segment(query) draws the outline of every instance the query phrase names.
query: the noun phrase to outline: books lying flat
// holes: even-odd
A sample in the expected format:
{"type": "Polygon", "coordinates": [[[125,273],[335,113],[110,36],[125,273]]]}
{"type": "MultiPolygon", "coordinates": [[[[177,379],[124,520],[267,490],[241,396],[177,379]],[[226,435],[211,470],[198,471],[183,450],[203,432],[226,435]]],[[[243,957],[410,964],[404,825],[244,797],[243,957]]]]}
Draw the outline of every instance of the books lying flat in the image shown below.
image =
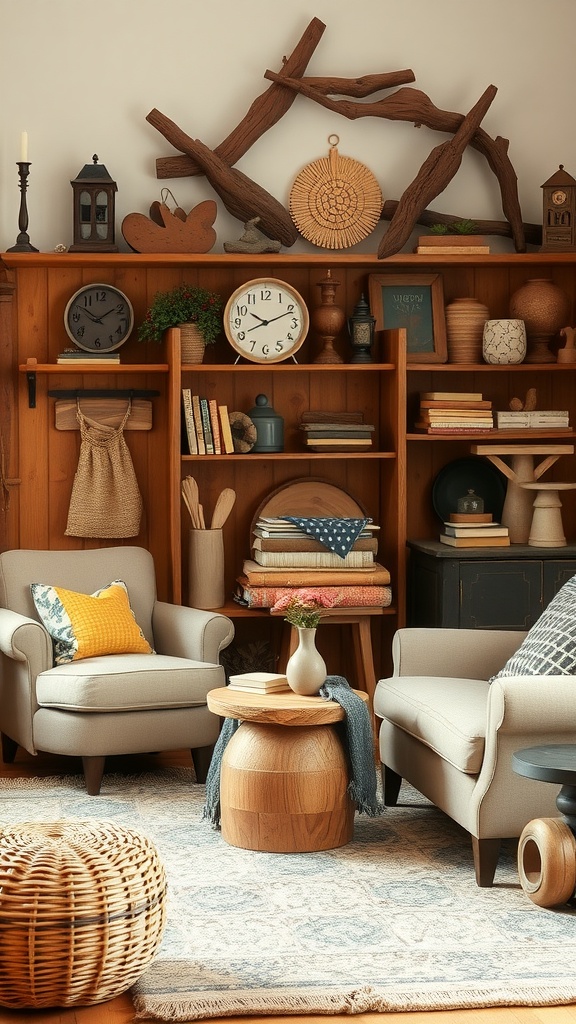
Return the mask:
{"type": "Polygon", "coordinates": [[[259,693],[268,693],[285,691],[289,689],[286,676],[282,674],[263,672],[253,672],[244,674],[232,675],[229,678],[229,688],[231,689],[259,693]]]}
{"type": "Polygon", "coordinates": [[[542,410],[522,411],[508,411],[496,412],[496,424],[499,429],[513,428],[520,429],[536,427],[542,427],[569,426],[569,412],[565,410],[542,410]]]}
{"type": "Polygon", "coordinates": [[[483,547],[494,546],[492,547],[510,546],[510,540],[509,536],[503,537],[498,536],[478,537],[454,537],[441,534],[439,539],[443,543],[450,546],[462,548],[483,547]]]}
{"type": "MultiPolygon", "coordinates": [[[[313,552],[324,553],[328,550],[321,542],[312,537],[305,536],[299,537],[262,537],[256,534],[252,540],[252,548],[261,551],[302,552],[313,552]]],[[[352,551],[370,551],[376,555],[378,547],[378,540],[373,536],[359,536],[352,546],[352,551]]]]}
{"type": "Polygon", "coordinates": [[[484,525],[480,524],[457,524],[445,523],[444,535],[450,537],[465,537],[469,538],[490,537],[507,537],[509,533],[508,527],[497,524],[488,524],[484,525]]]}
{"type": "MultiPolygon", "coordinates": [[[[254,531],[255,535],[260,530],[259,536],[275,536],[279,534],[290,536],[298,535],[304,537],[309,536],[301,528],[294,523],[280,517],[273,517],[261,516],[256,522],[254,531]]],[[[372,531],[379,530],[379,526],[368,521],[364,527],[360,536],[366,535],[372,531]]],[[[345,520],[355,517],[336,517],[345,520]]],[[[330,517],[313,517],[316,518],[332,518],[330,517]]]]}
{"type": "MultiPolygon", "coordinates": [[[[334,610],[356,607],[387,607],[391,604],[392,596],[391,588],[387,586],[348,586],[338,587],[321,585],[318,589],[318,593],[329,599],[332,598],[336,603],[334,610]]],[[[280,598],[291,595],[296,588],[283,586],[256,586],[248,584],[240,576],[234,599],[239,603],[251,608],[272,608],[280,598]]],[[[313,586],[307,589],[314,590],[313,586]]]]}
{"type": "Polygon", "coordinates": [[[483,394],[475,392],[433,391],[420,393],[420,398],[426,400],[469,401],[483,401],[483,394]]]}
{"type": "Polygon", "coordinates": [[[472,245],[468,246],[464,245],[447,245],[441,248],[433,245],[418,245],[414,250],[416,254],[450,255],[461,254],[490,254],[490,245],[479,245],[472,245]]]}
{"type": "Polygon", "coordinates": [[[362,568],[332,568],[328,567],[298,568],[265,567],[250,559],[245,559],[243,565],[243,572],[246,582],[257,585],[274,585],[300,587],[334,585],[390,584],[390,572],[386,567],[376,562],[369,566],[362,568]]]}
{"type": "Polygon", "coordinates": [[[492,402],[488,400],[469,401],[463,400],[444,400],[420,399],[420,409],[441,410],[445,410],[452,409],[464,411],[486,409],[490,410],[492,407],[492,402]]]}
{"type": "Polygon", "coordinates": [[[322,552],[309,552],[265,551],[254,549],[254,561],[263,566],[321,567],[333,567],[337,568],[350,567],[359,568],[371,565],[374,561],[374,556],[371,551],[353,550],[343,557],[333,552],[326,550],[322,552]]]}
{"type": "Polygon", "coordinates": [[[355,436],[359,432],[368,434],[374,432],[375,428],[373,424],[368,424],[361,422],[348,423],[327,421],[325,422],[314,422],[300,423],[299,428],[310,436],[319,433],[326,435],[331,432],[337,432],[343,434],[355,436]]]}
{"type": "Polygon", "coordinates": [[[106,353],[70,352],[64,352],[58,354],[56,362],[59,364],[84,364],[89,363],[120,364],[120,356],[112,352],[106,353]]]}

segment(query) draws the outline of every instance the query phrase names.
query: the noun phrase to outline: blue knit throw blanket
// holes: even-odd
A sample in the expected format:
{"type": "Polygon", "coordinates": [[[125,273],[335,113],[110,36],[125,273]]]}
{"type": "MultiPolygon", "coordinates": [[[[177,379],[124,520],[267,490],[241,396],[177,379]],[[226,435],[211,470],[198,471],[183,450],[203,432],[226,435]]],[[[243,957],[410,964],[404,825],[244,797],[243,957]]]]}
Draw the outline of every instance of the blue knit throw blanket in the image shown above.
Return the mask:
{"type": "MultiPolygon", "coordinates": [[[[350,767],[350,780],[347,790],[352,800],[356,802],[358,812],[373,816],[383,813],[384,805],[378,801],[377,792],[376,770],[374,760],[372,728],[367,704],[354,692],[344,677],[332,675],[327,677],[318,694],[324,699],[337,701],[345,712],[345,744],[350,767]]],[[[224,722],[214,750],[206,781],[206,794],[202,817],[210,822],[217,830],[220,826],[220,778],[222,757],[228,742],[241,723],[237,719],[227,718],[224,722]]]]}

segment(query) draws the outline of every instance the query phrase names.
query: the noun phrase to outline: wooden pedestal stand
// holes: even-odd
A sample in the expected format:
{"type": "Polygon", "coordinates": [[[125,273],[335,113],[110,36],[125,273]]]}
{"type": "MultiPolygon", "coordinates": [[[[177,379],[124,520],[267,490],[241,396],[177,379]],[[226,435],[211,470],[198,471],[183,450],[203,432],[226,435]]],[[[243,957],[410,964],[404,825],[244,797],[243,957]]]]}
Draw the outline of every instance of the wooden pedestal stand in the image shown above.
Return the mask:
{"type": "Polygon", "coordinates": [[[470,448],[473,454],[486,456],[508,479],[507,490],[501,520],[509,530],[510,542],[514,544],[526,544],[530,535],[533,516],[533,498],[523,485],[535,483],[562,455],[574,453],[575,445],[483,444],[475,444],[470,448]],[[534,456],[544,456],[542,460],[535,468],[534,463],[534,456]],[[504,462],[502,456],[511,456],[511,466],[504,462]]]}

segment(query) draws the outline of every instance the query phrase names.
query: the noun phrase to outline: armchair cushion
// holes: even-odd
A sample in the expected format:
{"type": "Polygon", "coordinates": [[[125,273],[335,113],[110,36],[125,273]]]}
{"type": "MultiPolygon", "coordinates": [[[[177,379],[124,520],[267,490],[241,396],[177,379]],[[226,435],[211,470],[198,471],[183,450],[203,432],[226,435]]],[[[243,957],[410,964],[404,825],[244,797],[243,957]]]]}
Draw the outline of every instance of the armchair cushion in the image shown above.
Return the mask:
{"type": "Polygon", "coordinates": [[[576,673],[576,574],[564,584],[531,628],[520,646],[497,674],[491,677],[490,682],[500,678],[514,676],[525,676],[572,675],[576,673]]]}
{"type": "Polygon", "coordinates": [[[40,707],[81,712],[114,712],[200,706],[205,705],[207,692],[224,684],[224,673],[221,666],[167,655],[154,655],[123,654],[110,657],[94,657],[56,666],[40,673],[36,681],[37,700],[40,707]]]}
{"type": "Polygon", "coordinates": [[[394,676],[380,681],[375,690],[374,707],[375,714],[386,719],[433,750],[463,773],[477,775],[483,762],[486,730],[488,681],[475,679],[422,676],[394,676]]]}
{"type": "Polygon", "coordinates": [[[139,627],[132,611],[125,582],[116,580],[91,595],[49,585],[34,583],[30,585],[33,599],[40,618],[53,640],[55,664],[60,665],[86,658],[127,653],[140,654],[152,654],[152,649],[139,627]]]}

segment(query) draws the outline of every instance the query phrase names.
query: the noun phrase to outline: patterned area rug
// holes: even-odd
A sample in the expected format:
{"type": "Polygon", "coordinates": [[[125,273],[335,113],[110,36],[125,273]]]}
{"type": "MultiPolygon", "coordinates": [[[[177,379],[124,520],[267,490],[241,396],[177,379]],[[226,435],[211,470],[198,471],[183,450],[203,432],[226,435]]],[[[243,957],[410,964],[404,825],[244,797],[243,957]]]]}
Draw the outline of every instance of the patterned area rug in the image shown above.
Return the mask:
{"type": "Polygon", "coordinates": [[[201,819],[204,788],[192,784],[192,771],[182,768],[134,777],[107,776],[97,799],[86,796],[81,778],[0,780],[0,824],[29,820],[106,818],[138,829],[156,843],[166,868],[169,885],[168,923],[158,958],[132,990],[138,1017],[180,1021],[230,1015],[358,1013],[393,1010],[424,1010],[510,1005],[543,1005],[576,1002],[576,912],[569,907],[543,911],[528,900],[518,883],[514,844],[510,843],[499,864],[494,889],[476,888],[469,840],[462,830],[406,786],[401,793],[402,805],[376,818],[356,817],[354,842],[336,851],[299,855],[255,853],[232,848],[201,819]]]}

